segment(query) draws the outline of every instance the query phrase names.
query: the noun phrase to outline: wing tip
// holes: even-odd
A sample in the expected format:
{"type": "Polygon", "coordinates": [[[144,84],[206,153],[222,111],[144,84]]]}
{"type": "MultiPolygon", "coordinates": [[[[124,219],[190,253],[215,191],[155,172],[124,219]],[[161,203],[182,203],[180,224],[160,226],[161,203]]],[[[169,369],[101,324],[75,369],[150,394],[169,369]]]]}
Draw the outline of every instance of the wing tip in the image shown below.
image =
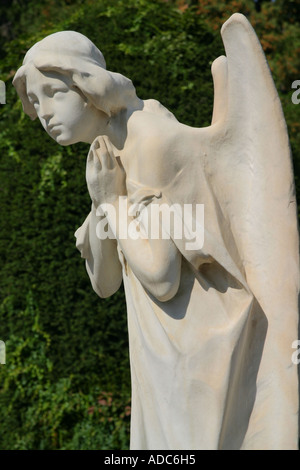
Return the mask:
{"type": "Polygon", "coordinates": [[[221,29],[221,34],[223,35],[226,30],[232,26],[237,24],[240,25],[246,29],[247,31],[252,30],[252,27],[246,16],[240,13],[234,13],[234,14],[230,16],[228,20],[224,23],[221,29]]]}

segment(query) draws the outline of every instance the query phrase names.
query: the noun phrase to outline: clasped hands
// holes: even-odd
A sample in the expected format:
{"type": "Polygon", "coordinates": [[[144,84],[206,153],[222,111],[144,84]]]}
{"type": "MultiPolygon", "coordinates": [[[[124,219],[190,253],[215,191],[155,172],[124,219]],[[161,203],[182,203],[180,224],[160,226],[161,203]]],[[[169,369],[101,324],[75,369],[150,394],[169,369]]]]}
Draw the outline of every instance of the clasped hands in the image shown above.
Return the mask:
{"type": "Polygon", "coordinates": [[[102,204],[115,204],[120,196],[126,195],[126,174],[119,157],[115,155],[113,146],[110,140],[107,136],[98,136],[92,143],[87,159],[86,172],[86,178],[88,190],[92,201],[96,209],[102,204]]]}

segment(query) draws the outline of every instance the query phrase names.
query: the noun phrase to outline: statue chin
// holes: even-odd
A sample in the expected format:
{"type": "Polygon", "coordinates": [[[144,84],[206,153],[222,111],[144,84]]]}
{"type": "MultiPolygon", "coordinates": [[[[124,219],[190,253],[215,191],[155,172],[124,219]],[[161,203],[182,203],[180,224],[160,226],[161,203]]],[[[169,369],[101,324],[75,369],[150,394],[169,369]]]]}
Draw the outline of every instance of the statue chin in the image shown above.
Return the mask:
{"type": "Polygon", "coordinates": [[[77,141],[74,141],[74,142],[68,139],[67,139],[60,135],[57,136],[52,138],[57,142],[57,143],[63,146],[66,146],[71,145],[75,143],[77,143],[77,141]]]}

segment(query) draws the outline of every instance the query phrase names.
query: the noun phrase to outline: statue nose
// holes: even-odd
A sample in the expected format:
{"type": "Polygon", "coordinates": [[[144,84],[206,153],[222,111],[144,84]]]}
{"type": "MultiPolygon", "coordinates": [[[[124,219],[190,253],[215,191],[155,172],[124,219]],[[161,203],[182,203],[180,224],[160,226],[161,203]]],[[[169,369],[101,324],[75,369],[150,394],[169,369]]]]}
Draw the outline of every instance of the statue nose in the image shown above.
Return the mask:
{"type": "Polygon", "coordinates": [[[40,103],[39,112],[39,117],[47,121],[48,120],[53,116],[53,112],[51,111],[51,107],[48,105],[50,104],[40,103]]]}
{"type": "Polygon", "coordinates": [[[49,112],[45,111],[46,112],[40,112],[40,117],[46,121],[49,121],[52,116],[53,115],[49,112]]]}

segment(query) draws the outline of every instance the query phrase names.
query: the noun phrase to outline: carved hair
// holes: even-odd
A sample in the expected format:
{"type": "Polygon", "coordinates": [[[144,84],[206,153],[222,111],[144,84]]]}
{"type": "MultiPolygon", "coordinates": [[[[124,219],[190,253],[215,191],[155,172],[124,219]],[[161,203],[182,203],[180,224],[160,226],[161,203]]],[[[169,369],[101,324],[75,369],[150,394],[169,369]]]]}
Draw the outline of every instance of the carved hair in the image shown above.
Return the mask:
{"type": "Polygon", "coordinates": [[[18,70],[14,78],[13,83],[22,101],[24,112],[34,120],[38,115],[28,98],[26,81],[29,68],[34,67],[41,72],[57,72],[69,77],[73,85],[79,88],[85,97],[96,107],[110,116],[127,107],[137,98],[135,90],[131,80],[120,74],[107,71],[105,60],[101,52],[90,40],[80,33],[72,31],[63,31],[52,34],[35,44],[26,54],[22,65],[18,70]]]}

